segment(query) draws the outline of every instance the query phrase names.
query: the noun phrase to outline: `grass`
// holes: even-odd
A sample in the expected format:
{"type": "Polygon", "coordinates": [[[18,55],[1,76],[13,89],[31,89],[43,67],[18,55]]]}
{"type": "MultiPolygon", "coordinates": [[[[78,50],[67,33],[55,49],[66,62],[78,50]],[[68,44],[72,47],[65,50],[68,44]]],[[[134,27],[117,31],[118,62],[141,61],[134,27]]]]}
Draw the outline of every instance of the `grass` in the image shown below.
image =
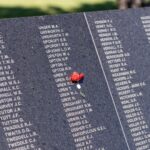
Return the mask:
{"type": "MultiPolygon", "coordinates": [[[[0,6],[15,7],[23,7],[30,8],[34,7],[39,8],[42,10],[49,11],[49,6],[54,7],[58,7],[63,9],[67,11],[71,11],[72,9],[77,8],[84,4],[86,4],[93,5],[103,3],[108,1],[105,0],[0,0],[0,6]]],[[[114,2],[114,0],[109,0],[112,1],[114,2]]]]}
{"type": "Polygon", "coordinates": [[[91,0],[0,0],[0,18],[7,17],[11,17],[30,16],[35,15],[54,14],[63,13],[74,12],[91,11],[98,10],[115,9],[116,7],[116,1],[114,0],[91,0]]]}

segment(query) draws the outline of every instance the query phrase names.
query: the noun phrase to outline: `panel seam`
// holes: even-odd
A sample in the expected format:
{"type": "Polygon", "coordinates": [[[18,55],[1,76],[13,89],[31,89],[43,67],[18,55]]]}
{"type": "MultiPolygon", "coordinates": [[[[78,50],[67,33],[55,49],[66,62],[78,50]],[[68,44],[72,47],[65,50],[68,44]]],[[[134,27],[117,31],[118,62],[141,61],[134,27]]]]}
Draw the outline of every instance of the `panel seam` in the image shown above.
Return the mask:
{"type": "Polygon", "coordinates": [[[109,83],[107,79],[106,74],[104,70],[104,69],[100,56],[98,52],[98,49],[95,42],[91,29],[89,24],[88,21],[85,11],[84,14],[83,12],[84,16],[88,29],[90,33],[90,35],[92,39],[92,41],[94,45],[95,50],[99,61],[99,63],[101,67],[104,77],[106,81],[107,86],[112,100],[116,113],[121,127],[121,129],[123,133],[124,138],[128,148],[128,150],[131,150],[128,143],[127,138],[125,134],[125,132],[122,124],[121,121],[118,110],[117,109],[114,99],[112,94],[111,89],[109,85],[109,83]]]}

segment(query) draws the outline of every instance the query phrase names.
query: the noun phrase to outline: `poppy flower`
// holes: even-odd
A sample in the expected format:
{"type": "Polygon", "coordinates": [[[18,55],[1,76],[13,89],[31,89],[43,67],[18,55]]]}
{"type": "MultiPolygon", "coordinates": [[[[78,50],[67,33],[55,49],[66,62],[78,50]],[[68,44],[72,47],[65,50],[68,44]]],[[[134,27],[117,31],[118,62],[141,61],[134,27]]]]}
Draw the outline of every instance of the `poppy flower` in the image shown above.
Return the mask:
{"type": "Polygon", "coordinates": [[[70,80],[74,83],[76,83],[84,79],[85,75],[83,73],[73,72],[70,77],[70,80]]]}

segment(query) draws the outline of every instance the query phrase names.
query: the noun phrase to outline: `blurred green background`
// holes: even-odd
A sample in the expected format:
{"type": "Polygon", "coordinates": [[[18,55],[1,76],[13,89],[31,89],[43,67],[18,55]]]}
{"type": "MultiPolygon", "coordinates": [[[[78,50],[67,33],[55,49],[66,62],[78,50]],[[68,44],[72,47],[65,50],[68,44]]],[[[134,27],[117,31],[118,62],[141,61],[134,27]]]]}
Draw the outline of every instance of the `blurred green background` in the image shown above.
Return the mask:
{"type": "Polygon", "coordinates": [[[117,9],[117,1],[115,0],[0,0],[0,18],[18,17],[29,16],[43,15],[50,14],[54,14],[65,13],[74,12],[93,11],[100,10],[117,9]]]}
{"type": "Polygon", "coordinates": [[[92,11],[96,10],[100,10],[113,9],[117,8],[115,0],[92,0],[0,0],[0,18],[16,17],[27,16],[39,15],[52,14],[66,13],[73,12],[92,11]]]}

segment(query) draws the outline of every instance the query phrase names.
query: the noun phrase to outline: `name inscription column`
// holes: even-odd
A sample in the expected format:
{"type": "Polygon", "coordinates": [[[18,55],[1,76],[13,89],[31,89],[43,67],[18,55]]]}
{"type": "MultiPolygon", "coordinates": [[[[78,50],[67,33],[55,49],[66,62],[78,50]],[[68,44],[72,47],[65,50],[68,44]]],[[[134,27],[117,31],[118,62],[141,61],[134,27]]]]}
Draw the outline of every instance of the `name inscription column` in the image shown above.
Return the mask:
{"type": "Polygon", "coordinates": [[[14,60],[12,59],[7,55],[3,54],[3,51],[5,51],[5,43],[2,36],[0,36],[0,124],[2,124],[2,128],[3,128],[6,139],[8,145],[8,149],[11,150],[41,150],[41,149],[38,145],[37,140],[38,136],[36,132],[30,129],[34,127],[30,121],[26,122],[21,115],[20,115],[22,111],[21,106],[22,108],[21,97],[22,93],[20,89],[20,81],[16,79],[13,71],[11,68],[12,64],[14,64],[14,60]]]}
{"type": "Polygon", "coordinates": [[[95,148],[93,144],[94,136],[97,132],[101,132],[107,129],[105,128],[107,127],[103,126],[93,127],[91,123],[89,122],[88,117],[88,113],[89,113],[93,112],[91,104],[84,98],[80,95],[79,90],[78,92],[75,86],[75,85],[70,82],[69,76],[72,72],[73,71],[72,67],[68,64],[68,60],[71,52],[71,48],[68,43],[67,38],[69,37],[69,33],[67,33],[61,28],[57,25],[49,25],[45,26],[40,26],[39,28],[42,40],[43,40],[44,45],[51,69],[55,80],[59,95],[61,101],[65,112],[72,136],[74,140],[76,149],[79,150],[105,150],[105,149],[102,144],[101,146],[95,148]]]}
{"type": "Polygon", "coordinates": [[[141,19],[145,32],[147,36],[148,41],[150,44],[150,16],[145,16],[141,17],[141,19]]]}
{"type": "Polygon", "coordinates": [[[116,29],[113,25],[113,21],[108,19],[104,19],[106,20],[97,20],[95,21],[95,25],[98,37],[103,49],[108,66],[119,98],[127,123],[134,145],[136,149],[137,150],[148,150],[150,147],[150,136],[148,124],[147,124],[141,107],[139,101],[141,101],[143,96],[141,89],[142,88],[146,85],[144,81],[138,82],[134,82],[134,76],[136,76],[136,70],[128,65],[127,59],[130,59],[130,53],[125,51],[120,40],[116,29]]]}

